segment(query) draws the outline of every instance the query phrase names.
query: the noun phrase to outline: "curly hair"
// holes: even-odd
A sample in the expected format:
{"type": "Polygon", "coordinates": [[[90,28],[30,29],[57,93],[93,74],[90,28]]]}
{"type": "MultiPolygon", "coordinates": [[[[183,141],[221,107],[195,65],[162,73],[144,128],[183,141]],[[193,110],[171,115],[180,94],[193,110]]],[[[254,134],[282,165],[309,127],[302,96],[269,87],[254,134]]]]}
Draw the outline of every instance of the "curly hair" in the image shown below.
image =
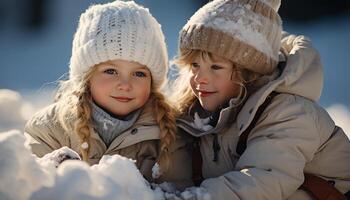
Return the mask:
{"type": "Polygon", "coordinates": [[[91,107],[92,99],[89,85],[89,81],[93,74],[96,70],[96,67],[93,67],[79,81],[70,79],[60,83],[58,91],[56,95],[55,101],[59,104],[60,111],[57,116],[58,120],[60,124],[65,130],[67,132],[73,131],[78,137],[80,142],[80,151],[83,160],[88,162],[88,155],[90,147],[90,141],[89,143],[90,134],[92,130],[91,117],[91,107]]]}

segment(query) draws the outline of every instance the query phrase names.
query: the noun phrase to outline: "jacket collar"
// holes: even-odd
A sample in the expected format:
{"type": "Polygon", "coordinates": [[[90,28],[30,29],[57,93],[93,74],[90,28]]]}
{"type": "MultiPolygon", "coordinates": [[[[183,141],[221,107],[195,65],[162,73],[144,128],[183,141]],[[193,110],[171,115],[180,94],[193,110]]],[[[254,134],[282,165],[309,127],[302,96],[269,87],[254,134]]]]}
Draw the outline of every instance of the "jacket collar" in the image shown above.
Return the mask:
{"type": "Polygon", "coordinates": [[[200,114],[198,115],[204,117],[200,113],[205,113],[204,109],[200,106],[200,104],[198,100],[194,102],[189,111],[187,115],[177,119],[177,126],[182,129],[194,136],[199,137],[205,135],[216,133],[220,132],[223,129],[231,125],[236,118],[237,113],[238,109],[239,111],[240,105],[237,105],[237,100],[235,99],[231,99],[228,107],[221,109],[218,120],[216,124],[216,126],[211,129],[206,131],[200,130],[199,129],[194,127],[194,115],[196,111],[200,114]]]}

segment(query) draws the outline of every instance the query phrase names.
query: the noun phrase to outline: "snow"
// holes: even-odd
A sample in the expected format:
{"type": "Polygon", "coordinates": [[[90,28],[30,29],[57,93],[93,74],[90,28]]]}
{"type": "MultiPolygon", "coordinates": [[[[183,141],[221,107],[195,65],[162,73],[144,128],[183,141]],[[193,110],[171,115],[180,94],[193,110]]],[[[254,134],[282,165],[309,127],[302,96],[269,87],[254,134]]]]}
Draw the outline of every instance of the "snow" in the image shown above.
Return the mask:
{"type": "Polygon", "coordinates": [[[0,134],[0,199],[13,200],[25,200],[29,198],[33,192],[44,186],[48,187],[53,185],[53,176],[49,170],[44,168],[37,162],[35,157],[31,153],[28,148],[24,146],[25,139],[23,135],[17,130],[11,130],[0,134]]]}
{"type": "Polygon", "coordinates": [[[117,155],[111,156],[104,156],[101,160],[98,165],[94,165],[90,168],[85,162],[74,160],[68,160],[62,163],[57,169],[54,187],[50,187],[42,188],[34,193],[31,199],[79,199],[144,199],[148,200],[155,199],[155,195],[148,184],[137,169],[133,161],[124,157],[117,155]]]}
{"type": "Polygon", "coordinates": [[[213,129],[213,127],[207,123],[211,122],[209,117],[205,118],[200,118],[197,112],[194,115],[194,122],[191,123],[191,125],[195,128],[200,130],[207,131],[213,129]]]}
{"type": "Polygon", "coordinates": [[[24,101],[21,95],[17,92],[12,90],[4,89],[0,89],[0,131],[3,131],[15,128],[18,129],[23,129],[25,121],[29,119],[29,118],[33,113],[33,109],[29,102],[24,101]]]}
{"type": "Polygon", "coordinates": [[[151,183],[151,186],[154,190],[156,194],[156,198],[159,199],[167,199],[172,200],[181,199],[179,198],[181,194],[179,191],[177,191],[173,183],[164,182],[160,184],[151,183]]]}
{"type": "Polygon", "coordinates": [[[182,198],[187,200],[187,199],[206,200],[210,200],[211,198],[209,194],[204,188],[198,187],[192,187],[190,188],[189,188],[181,194],[181,196],[182,198]]]}
{"type": "MultiPolygon", "coordinates": [[[[120,199],[124,200],[131,199],[143,199],[147,200],[156,199],[164,199],[162,189],[155,193],[136,167],[134,161],[118,155],[109,156],[109,155],[104,156],[98,164],[90,167],[84,162],[77,160],[65,160],[57,169],[52,167],[52,159],[42,158],[38,158],[31,154],[29,147],[24,145],[25,139],[22,133],[16,129],[11,131],[0,133],[0,180],[0,199],[23,200],[32,199],[34,200],[49,199],[120,199]],[[156,198],[156,194],[161,197],[163,198],[156,198]]],[[[55,153],[67,153],[72,156],[76,155],[66,148],[63,148],[55,153]]]]}
{"type": "Polygon", "coordinates": [[[158,163],[155,163],[153,167],[152,168],[152,178],[157,179],[162,175],[162,172],[160,167],[158,163]]]}
{"type": "Polygon", "coordinates": [[[65,146],[63,147],[45,155],[41,158],[38,159],[38,161],[41,165],[46,166],[51,166],[56,168],[64,161],[70,159],[81,160],[81,159],[78,153],[71,149],[65,146]]]}

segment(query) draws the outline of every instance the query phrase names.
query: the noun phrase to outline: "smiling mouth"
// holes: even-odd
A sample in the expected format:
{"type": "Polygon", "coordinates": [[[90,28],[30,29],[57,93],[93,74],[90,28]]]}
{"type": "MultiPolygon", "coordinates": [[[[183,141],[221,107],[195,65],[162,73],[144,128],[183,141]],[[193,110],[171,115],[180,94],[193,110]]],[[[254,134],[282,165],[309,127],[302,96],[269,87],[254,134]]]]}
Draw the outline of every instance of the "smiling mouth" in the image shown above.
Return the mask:
{"type": "Polygon", "coordinates": [[[211,96],[211,95],[216,93],[216,92],[202,91],[198,91],[198,95],[201,97],[206,97],[211,96]]]}
{"type": "Polygon", "coordinates": [[[120,96],[122,97],[111,97],[120,102],[128,102],[132,100],[133,99],[128,97],[124,97],[120,96]]]}

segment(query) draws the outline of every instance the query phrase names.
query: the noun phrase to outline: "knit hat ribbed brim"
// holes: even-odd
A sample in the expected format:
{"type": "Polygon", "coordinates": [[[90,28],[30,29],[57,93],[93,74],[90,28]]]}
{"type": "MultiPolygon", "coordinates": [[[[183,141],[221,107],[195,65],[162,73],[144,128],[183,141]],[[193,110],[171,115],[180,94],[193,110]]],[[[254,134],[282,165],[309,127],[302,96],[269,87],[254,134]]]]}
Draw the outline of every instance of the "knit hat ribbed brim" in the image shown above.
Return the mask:
{"type": "Polygon", "coordinates": [[[92,67],[106,61],[118,59],[137,62],[148,67],[151,73],[153,84],[160,86],[164,80],[168,67],[168,56],[164,36],[160,25],[154,17],[150,14],[149,10],[139,5],[132,1],[120,1],[118,0],[111,3],[99,5],[94,5],[87,9],[80,17],[78,28],[75,34],[73,41],[72,55],[70,61],[70,79],[75,79],[80,80],[87,71],[92,67]]]}
{"type": "Polygon", "coordinates": [[[195,49],[209,52],[223,57],[230,60],[239,66],[261,74],[271,74],[277,66],[278,60],[278,54],[281,44],[282,23],[280,17],[277,13],[280,4],[280,0],[215,0],[210,2],[197,11],[183,28],[180,32],[179,43],[179,47],[180,53],[186,50],[195,49]]]}

